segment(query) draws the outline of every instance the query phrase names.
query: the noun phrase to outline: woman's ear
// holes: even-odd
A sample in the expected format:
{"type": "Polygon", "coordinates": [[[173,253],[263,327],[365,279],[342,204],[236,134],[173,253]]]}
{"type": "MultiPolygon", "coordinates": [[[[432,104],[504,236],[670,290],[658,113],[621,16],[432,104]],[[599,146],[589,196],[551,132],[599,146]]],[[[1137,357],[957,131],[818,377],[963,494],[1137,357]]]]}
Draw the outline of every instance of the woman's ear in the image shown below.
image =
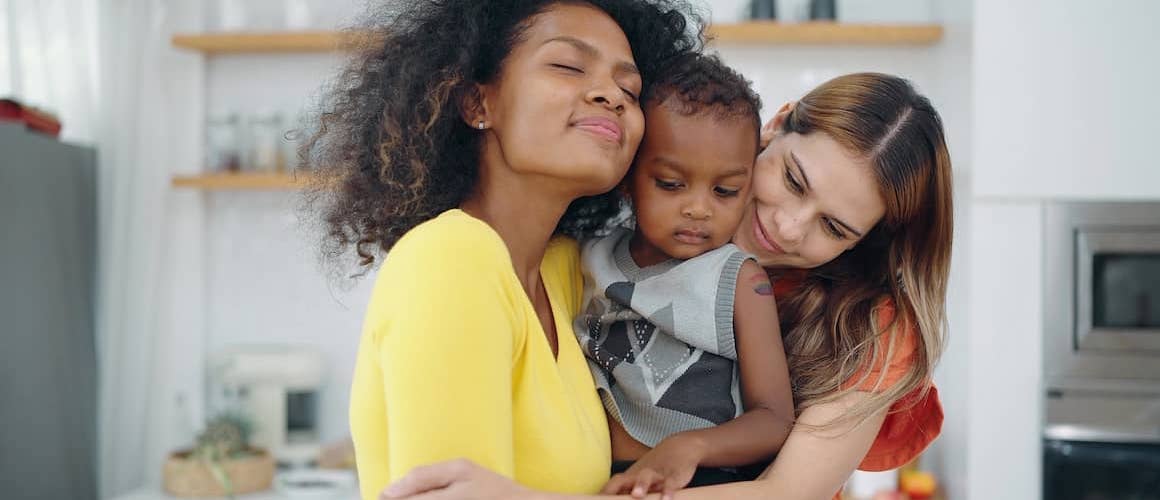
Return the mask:
{"type": "Polygon", "coordinates": [[[797,101],[790,101],[782,105],[778,110],[772,119],[765,123],[760,132],[760,146],[763,148],[767,147],[777,133],[782,127],[790,114],[796,106],[797,101]]]}
{"type": "Polygon", "coordinates": [[[484,130],[490,126],[490,122],[488,116],[485,90],[481,84],[475,84],[464,94],[460,101],[460,109],[461,117],[469,127],[479,130],[484,130]]]}

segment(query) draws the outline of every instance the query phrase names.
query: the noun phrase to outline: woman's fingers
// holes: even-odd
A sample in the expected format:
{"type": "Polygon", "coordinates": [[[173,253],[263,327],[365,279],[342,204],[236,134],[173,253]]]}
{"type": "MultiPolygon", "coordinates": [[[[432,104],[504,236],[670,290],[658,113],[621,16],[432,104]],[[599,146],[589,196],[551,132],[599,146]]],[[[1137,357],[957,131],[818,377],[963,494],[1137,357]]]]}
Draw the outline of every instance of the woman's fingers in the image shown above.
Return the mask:
{"type": "Polygon", "coordinates": [[[676,492],[684,487],[687,483],[687,481],[681,481],[680,477],[670,476],[664,479],[662,490],[662,500],[672,500],[676,492]]]}
{"type": "Polygon", "coordinates": [[[460,459],[432,465],[416,467],[405,476],[381,492],[378,500],[386,500],[409,497],[434,490],[445,488],[456,481],[466,479],[470,474],[472,464],[464,459],[460,459]]]}
{"type": "Polygon", "coordinates": [[[614,495],[621,494],[629,483],[629,479],[627,475],[623,473],[613,474],[600,493],[603,495],[614,495]]]}
{"type": "Polygon", "coordinates": [[[661,480],[662,476],[655,471],[651,469],[646,468],[638,474],[631,492],[631,496],[635,498],[644,498],[652,488],[652,486],[661,480]]]}

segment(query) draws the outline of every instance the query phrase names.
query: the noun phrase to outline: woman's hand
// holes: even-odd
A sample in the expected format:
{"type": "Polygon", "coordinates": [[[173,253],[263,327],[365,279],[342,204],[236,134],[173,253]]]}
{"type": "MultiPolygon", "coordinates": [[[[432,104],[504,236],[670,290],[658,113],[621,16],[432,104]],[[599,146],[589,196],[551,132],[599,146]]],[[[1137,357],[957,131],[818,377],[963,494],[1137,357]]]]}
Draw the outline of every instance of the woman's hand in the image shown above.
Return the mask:
{"type": "Polygon", "coordinates": [[[689,484],[704,454],[705,446],[699,439],[688,434],[676,434],[664,440],[632,465],[627,471],[614,475],[600,492],[604,494],[630,494],[635,498],[643,498],[650,492],[662,492],[662,500],[671,500],[676,492],[689,484]]]}
{"type": "Polygon", "coordinates": [[[413,500],[462,500],[525,499],[531,498],[532,492],[520,486],[509,478],[500,475],[465,459],[459,459],[427,466],[417,467],[401,479],[383,490],[379,496],[380,500],[404,499],[413,500]]]}

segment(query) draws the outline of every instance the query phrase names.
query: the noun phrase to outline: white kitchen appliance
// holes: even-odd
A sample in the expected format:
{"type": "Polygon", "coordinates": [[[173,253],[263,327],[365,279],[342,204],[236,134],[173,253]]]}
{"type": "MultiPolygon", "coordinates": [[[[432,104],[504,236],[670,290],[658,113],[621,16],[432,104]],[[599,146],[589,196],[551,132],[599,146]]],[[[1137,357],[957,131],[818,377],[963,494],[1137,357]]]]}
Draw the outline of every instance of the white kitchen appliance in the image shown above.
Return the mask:
{"type": "Polygon", "coordinates": [[[324,376],[324,356],[316,350],[303,347],[271,345],[253,345],[228,348],[210,357],[210,407],[221,411],[226,410],[239,411],[251,419],[254,425],[251,444],[269,449],[279,463],[292,467],[309,465],[318,457],[320,450],[319,421],[320,391],[324,376]]]}

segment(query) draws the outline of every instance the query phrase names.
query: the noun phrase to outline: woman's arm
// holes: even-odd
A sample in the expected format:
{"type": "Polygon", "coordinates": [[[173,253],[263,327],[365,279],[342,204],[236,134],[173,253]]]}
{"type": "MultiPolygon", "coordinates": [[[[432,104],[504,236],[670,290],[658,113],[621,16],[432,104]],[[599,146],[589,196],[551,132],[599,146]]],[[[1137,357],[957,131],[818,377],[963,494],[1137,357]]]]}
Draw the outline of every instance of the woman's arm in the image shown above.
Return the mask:
{"type": "MultiPolygon", "coordinates": [[[[803,411],[775,461],[759,480],[683,490],[676,493],[677,500],[713,500],[722,498],[788,500],[830,500],[854,471],[871,446],[885,418],[886,409],[861,422],[839,422],[820,430],[814,428],[826,426],[843,415],[846,410],[867,397],[867,393],[853,392],[833,402],[813,406],[803,411]]],[[[532,500],[587,500],[613,497],[554,494],[530,491],[507,479],[469,462],[460,460],[417,469],[383,493],[382,499],[437,500],[482,500],[505,499],[532,500]]],[[[650,500],[660,499],[660,494],[649,495],[650,500]]]]}
{"type": "Polygon", "coordinates": [[[422,240],[397,246],[382,269],[368,311],[367,331],[360,346],[351,396],[350,418],[364,498],[373,498],[382,488],[414,467],[460,457],[467,458],[508,477],[514,473],[514,452],[511,381],[513,353],[518,340],[510,302],[505,296],[507,285],[487,249],[461,256],[457,246],[422,240]]]}

